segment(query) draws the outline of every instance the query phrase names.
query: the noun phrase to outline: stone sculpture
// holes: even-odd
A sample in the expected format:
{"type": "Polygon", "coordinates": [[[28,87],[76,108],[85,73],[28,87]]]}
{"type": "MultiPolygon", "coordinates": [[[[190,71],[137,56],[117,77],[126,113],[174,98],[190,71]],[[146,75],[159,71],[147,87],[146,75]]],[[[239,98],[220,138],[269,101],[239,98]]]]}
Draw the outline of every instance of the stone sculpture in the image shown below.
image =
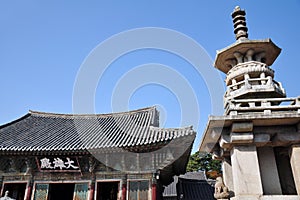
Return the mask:
{"type": "Polygon", "coordinates": [[[215,190],[214,197],[217,199],[228,199],[229,197],[229,195],[228,188],[224,185],[222,177],[217,177],[216,180],[215,186],[215,190]]]}
{"type": "Polygon", "coordinates": [[[8,197],[9,191],[6,191],[5,194],[5,196],[0,198],[0,200],[15,200],[15,199],[8,197]]]}

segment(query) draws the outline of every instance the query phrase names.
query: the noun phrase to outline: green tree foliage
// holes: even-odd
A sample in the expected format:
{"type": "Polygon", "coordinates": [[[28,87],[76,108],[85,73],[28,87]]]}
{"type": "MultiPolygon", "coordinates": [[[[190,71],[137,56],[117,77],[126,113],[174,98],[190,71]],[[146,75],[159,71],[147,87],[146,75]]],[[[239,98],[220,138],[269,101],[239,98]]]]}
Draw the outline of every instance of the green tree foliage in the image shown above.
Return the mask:
{"type": "Polygon", "coordinates": [[[198,152],[196,152],[190,156],[189,161],[187,165],[187,171],[190,172],[195,171],[199,171],[199,170],[208,172],[211,171],[216,171],[217,173],[221,173],[221,162],[218,160],[213,160],[211,154],[197,151],[198,152]]]}

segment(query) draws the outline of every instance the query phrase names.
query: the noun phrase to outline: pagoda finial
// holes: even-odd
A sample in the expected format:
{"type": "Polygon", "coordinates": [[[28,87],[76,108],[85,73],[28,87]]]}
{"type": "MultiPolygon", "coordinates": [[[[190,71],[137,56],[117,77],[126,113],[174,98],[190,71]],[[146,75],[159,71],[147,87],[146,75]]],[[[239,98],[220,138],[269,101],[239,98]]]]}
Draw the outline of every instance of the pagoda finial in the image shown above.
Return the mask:
{"type": "Polygon", "coordinates": [[[232,14],[231,14],[233,21],[234,27],[234,31],[236,39],[236,40],[243,39],[248,39],[248,32],[247,34],[248,29],[246,25],[246,20],[245,16],[246,14],[245,10],[240,10],[242,9],[238,6],[236,6],[232,14]]]}

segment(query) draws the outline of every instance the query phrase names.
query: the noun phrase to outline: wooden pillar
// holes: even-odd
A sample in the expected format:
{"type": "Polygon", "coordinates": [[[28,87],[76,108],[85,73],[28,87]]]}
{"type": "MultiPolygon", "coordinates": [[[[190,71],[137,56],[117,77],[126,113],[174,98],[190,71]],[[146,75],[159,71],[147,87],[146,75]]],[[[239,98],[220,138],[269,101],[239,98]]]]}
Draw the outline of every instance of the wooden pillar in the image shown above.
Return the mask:
{"type": "MultiPolygon", "coordinates": [[[[3,187],[3,176],[0,176],[0,194],[2,197],[3,190],[2,185],[3,187]]],[[[0,173],[2,172],[1,170],[0,173]]]]}
{"type": "Polygon", "coordinates": [[[30,200],[31,198],[32,191],[33,181],[29,180],[31,181],[28,181],[27,186],[25,193],[25,200],[30,200]]]}
{"type": "Polygon", "coordinates": [[[158,198],[156,197],[157,191],[157,187],[156,183],[153,183],[152,186],[152,200],[156,200],[158,198]]]}
{"type": "Polygon", "coordinates": [[[152,176],[152,183],[151,188],[152,196],[152,200],[156,200],[157,198],[157,182],[156,178],[157,174],[155,172],[152,176]]]}
{"type": "Polygon", "coordinates": [[[92,180],[89,185],[89,200],[94,200],[95,188],[95,182],[96,181],[92,180]]]}
{"type": "Polygon", "coordinates": [[[90,156],[89,159],[88,164],[89,162],[89,171],[91,176],[91,180],[89,184],[89,195],[88,193],[89,200],[94,200],[95,189],[96,183],[96,177],[94,172],[96,165],[96,161],[94,157],[92,156],[90,156]]]}
{"type": "Polygon", "coordinates": [[[122,195],[121,199],[124,200],[126,200],[127,186],[126,182],[124,183],[123,181],[122,188],[122,195]]]}
{"type": "Polygon", "coordinates": [[[122,191],[121,196],[121,200],[126,200],[127,190],[127,177],[125,174],[123,178],[122,177],[122,181],[121,185],[122,183],[122,189],[121,187],[122,191]]]}

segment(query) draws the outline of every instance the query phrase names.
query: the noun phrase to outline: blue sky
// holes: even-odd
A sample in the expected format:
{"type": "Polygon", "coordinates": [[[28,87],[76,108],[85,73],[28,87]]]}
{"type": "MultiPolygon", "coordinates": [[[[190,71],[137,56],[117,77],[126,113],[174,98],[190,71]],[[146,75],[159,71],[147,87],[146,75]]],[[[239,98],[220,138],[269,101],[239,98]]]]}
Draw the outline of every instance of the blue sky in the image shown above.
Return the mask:
{"type": "MultiPolygon", "coordinates": [[[[133,29],[148,27],[156,27],[175,31],[192,39],[202,46],[209,56],[214,60],[216,50],[224,48],[234,42],[233,26],[230,14],[236,5],[246,10],[247,23],[250,39],[258,39],[271,38],[282,50],[281,54],[272,67],[275,71],[275,79],[282,83],[287,92],[288,96],[294,97],[300,95],[299,84],[299,68],[298,64],[300,39],[300,0],[278,1],[239,0],[181,1],[77,1],[11,1],[1,0],[0,5],[0,61],[1,71],[0,86],[1,90],[0,119],[0,124],[6,123],[26,114],[30,110],[60,113],[73,113],[74,86],[84,62],[88,57],[93,49],[111,37],[133,29]]],[[[110,64],[96,86],[94,98],[95,103],[94,107],[95,113],[105,113],[115,111],[124,111],[157,105],[161,112],[162,127],[175,127],[193,125],[198,133],[197,139],[194,146],[194,150],[198,148],[200,139],[216,98],[222,101],[222,94],[226,91],[218,91],[219,97],[211,95],[214,85],[208,83],[189,62],[177,55],[160,49],[152,49],[146,48],[133,51],[120,56],[110,64]],[[157,83],[157,78],[161,80],[169,76],[156,68],[149,72],[149,76],[154,78],[152,82],[141,75],[133,76],[134,69],[140,69],[146,73],[145,68],[137,68],[154,62],[156,67],[160,65],[183,78],[168,82],[164,85],[157,83]],[[185,86],[192,90],[197,104],[199,108],[184,106],[186,102],[173,86],[180,90],[182,84],[179,80],[189,83],[185,86]],[[139,81],[138,85],[128,93],[132,95],[127,98],[116,94],[117,89],[127,84],[130,79],[132,84],[139,81]],[[199,116],[197,120],[182,120],[183,107],[191,113],[190,117],[199,116]]],[[[225,75],[217,75],[216,80],[222,82],[225,75]]],[[[206,67],[214,70],[212,63],[208,63],[206,67]]],[[[169,42],[176,44],[176,39],[169,42]]],[[[182,91],[188,92],[183,86],[182,91]]],[[[121,42],[120,47],[125,46],[121,42]]]]}

